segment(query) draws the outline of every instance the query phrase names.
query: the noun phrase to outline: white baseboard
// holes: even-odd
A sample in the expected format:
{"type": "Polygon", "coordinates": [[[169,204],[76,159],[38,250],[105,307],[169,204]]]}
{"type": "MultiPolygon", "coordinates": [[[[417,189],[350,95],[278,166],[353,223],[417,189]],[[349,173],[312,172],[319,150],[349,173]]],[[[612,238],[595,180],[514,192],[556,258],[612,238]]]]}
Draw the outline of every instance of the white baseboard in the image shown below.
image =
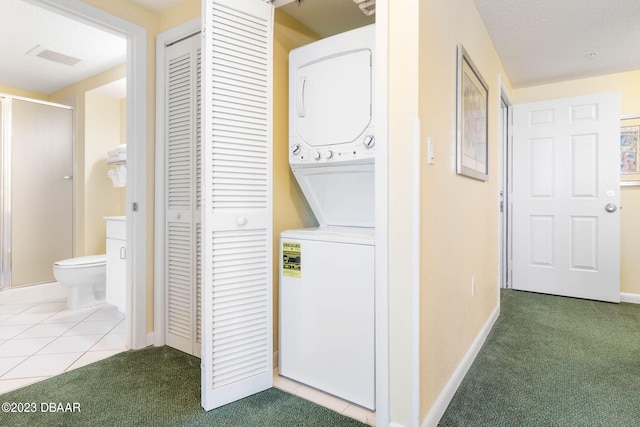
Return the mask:
{"type": "Polygon", "coordinates": [[[156,345],[154,343],[154,333],[152,332],[148,332],[146,336],[146,345],[147,347],[156,345]]]}
{"type": "Polygon", "coordinates": [[[620,301],[622,302],[636,304],[640,304],[640,294],[626,293],[620,293],[620,301]]]}
{"type": "Polygon", "coordinates": [[[422,427],[429,427],[436,426],[446,410],[454,395],[472,364],[485,341],[500,313],[500,306],[499,302],[497,306],[490,316],[456,369],[434,403],[429,412],[421,424],[422,427]]]}

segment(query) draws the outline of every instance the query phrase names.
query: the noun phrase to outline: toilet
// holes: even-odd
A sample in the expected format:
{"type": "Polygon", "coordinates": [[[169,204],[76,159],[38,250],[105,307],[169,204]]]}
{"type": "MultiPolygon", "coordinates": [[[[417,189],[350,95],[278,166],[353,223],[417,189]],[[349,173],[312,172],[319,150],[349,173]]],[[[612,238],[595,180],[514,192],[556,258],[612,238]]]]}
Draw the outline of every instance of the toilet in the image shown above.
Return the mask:
{"type": "Polygon", "coordinates": [[[60,261],[54,263],[53,270],[54,276],[57,281],[68,288],[67,308],[72,309],[77,309],[89,307],[105,303],[106,291],[106,255],[95,255],[93,256],[86,256],[68,259],[60,261]]]}

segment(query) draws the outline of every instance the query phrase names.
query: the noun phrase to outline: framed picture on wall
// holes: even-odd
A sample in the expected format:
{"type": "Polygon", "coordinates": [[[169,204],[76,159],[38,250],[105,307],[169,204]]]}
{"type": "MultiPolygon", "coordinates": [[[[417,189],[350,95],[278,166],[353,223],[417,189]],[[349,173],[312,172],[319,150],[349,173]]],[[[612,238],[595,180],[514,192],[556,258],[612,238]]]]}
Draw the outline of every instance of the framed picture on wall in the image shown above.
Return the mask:
{"type": "Polygon", "coordinates": [[[640,136],[640,119],[628,119],[626,120],[622,120],[620,132],[620,173],[624,175],[636,174],[640,173],[640,164],[638,156],[638,152],[640,136]]]}
{"type": "Polygon", "coordinates": [[[484,181],[488,180],[488,86],[462,45],[458,45],[457,54],[457,156],[457,173],[466,176],[484,181]]]}

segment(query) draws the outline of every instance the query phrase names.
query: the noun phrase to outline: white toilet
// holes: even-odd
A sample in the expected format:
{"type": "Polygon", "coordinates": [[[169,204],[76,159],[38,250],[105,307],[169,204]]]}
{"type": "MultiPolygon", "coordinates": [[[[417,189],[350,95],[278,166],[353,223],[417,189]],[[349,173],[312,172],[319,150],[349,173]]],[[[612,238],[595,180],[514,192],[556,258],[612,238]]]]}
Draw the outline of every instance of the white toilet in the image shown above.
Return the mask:
{"type": "Polygon", "coordinates": [[[104,303],[106,294],[106,255],[95,255],[93,256],[86,256],[68,259],[60,261],[54,263],[53,270],[54,276],[59,283],[67,287],[69,291],[67,302],[68,309],[77,309],[89,307],[104,303]]]}

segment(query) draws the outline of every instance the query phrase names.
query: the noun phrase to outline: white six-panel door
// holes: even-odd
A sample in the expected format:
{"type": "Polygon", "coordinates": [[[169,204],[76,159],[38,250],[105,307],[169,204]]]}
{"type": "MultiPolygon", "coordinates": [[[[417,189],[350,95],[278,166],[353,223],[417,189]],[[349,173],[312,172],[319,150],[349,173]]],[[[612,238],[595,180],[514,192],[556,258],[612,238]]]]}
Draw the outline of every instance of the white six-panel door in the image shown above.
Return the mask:
{"type": "Polygon", "coordinates": [[[202,357],[202,407],[209,410],[271,387],[273,358],[272,286],[272,62],[273,6],[261,0],[204,0],[203,5],[204,36],[202,72],[203,94],[203,197],[202,264],[203,290],[202,357]]]}
{"type": "Polygon", "coordinates": [[[514,106],[513,177],[513,289],[607,301],[619,301],[620,230],[619,199],[619,136],[620,98],[618,93],[606,93],[581,97],[553,100],[514,106]]]}

